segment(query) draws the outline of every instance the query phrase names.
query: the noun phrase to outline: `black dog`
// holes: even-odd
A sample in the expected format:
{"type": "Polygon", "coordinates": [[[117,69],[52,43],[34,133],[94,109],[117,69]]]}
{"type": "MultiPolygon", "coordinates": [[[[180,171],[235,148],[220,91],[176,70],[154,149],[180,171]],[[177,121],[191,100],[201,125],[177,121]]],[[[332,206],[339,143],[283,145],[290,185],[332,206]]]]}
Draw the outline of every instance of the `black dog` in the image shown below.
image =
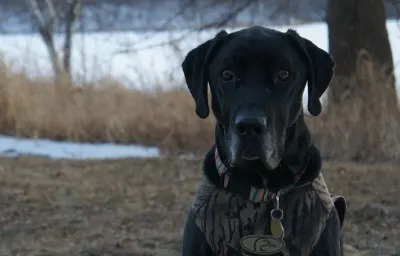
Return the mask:
{"type": "Polygon", "coordinates": [[[335,63],[329,54],[291,30],[285,33],[257,26],[229,34],[223,30],[213,38],[189,52],[182,65],[187,85],[196,103],[196,114],[203,119],[209,115],[208,84],[210,85],[212,109],[217,121],[216,130],[216,142],[204,159],[204,179],[186,221],[182,252],[183,256],[220,255],[307,255],[336,256],[342,254],[341,232],[346,206],[343,197],[332,197],[329,193],[321,173],[321,158],[318,150],[312,143],[303,117],[302,97],[306,84],[308,88],[308,111],[316,117],[321,111],[320,97],[327,88],[333,76],[335,63]]]}

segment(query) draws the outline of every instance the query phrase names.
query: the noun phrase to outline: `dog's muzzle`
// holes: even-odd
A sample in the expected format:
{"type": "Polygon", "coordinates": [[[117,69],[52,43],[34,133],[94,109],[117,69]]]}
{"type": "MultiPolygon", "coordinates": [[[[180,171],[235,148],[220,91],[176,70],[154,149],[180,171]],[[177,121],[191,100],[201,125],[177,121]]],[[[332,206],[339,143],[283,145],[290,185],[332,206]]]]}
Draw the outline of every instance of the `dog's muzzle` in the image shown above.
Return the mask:
{"type": "Polygon", "coordinates": [[[263,115],[255,113],[243,113],[236,116],[234,124],[227,137],[227,142],[229,150],[228,156],[228,160],[232,166],[236,166],[239,163],[245,161],[253,161],[258,160],[262,161],[267,168],[272,170],[276,168],[280,161],[276,136],[274,131],[270,126],[268,118],[263,115]]]}

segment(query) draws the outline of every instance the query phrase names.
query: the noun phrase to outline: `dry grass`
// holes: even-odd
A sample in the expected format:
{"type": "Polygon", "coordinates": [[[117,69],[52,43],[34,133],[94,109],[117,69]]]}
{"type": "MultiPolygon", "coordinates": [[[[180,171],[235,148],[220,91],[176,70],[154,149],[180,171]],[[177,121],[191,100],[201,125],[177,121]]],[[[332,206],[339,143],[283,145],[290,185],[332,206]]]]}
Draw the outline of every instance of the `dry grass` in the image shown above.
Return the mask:
{"type": "Polygon", "coordinates": [[[325,114],[318,118],[308,118],[308,123],[311,131],[317,144],[326,157],[335,158],[341,158],[355,160],[379,161],[393,159],[400,159],[400,116],[396,96],[393,94],[394,76],[387,76],[384,68],[375,66],[368,53],[361,51],[359,56],[356,73],[351,77],[335,77],[330,87],[340,83],[349,84],[347,94],[344,94],[340,105],[328,105],[325,114]]]}
{"type": "MultiPolygon", "coordinates": [[[[5,64],[0,69],[0,133],[26,137],[45,138],[86,142],[139,143],[149,145],[159,145],[167,149],[203,150],[213,142],[214,119],[201,120],[195,115],[193,101],[186,89],[177,89],[166,91],[147,92],[136,90],[130,90],[115,81],[103,81],[97,84],[67,86],[59,83],[55,84],[49,80],[29,80],[25,74],[16,74],[9,71],[5,64]]],[[[320,117],[306,117],[308,123],[316,143],[322,150],[325,157],[333,158],[381,160],[400,158],[400,120],[388,103],[385,92],[388,82],[371,64],[369,59],[361,58],[357,74],[350,78],[335,79],[333,84],[339,82],[364,84],[358,92],[359,98],[343,101],[342,107],[330,108],[320,117]],[[369,95],[376,95],[372,99],[369,95]]]]}
{"type": "Polygon", "coordinates": [[[146,92],[137,90],[131,90],[113,81],[105,81],[95,84],[75,86],[71,87],[54,83],[50,81],[31,81],[23,74],[13,74],[4,67],[0,69],[0,132],[24,137],[47,138],[61,140],[96,142],[138,143],[150,145],[155,144],[172,148],[194,148],[209,145],[213,128],[211,124],[212,120],[205,121],[195,118],[192,100],[185,89],[177,89],[169,91],[146,92]],[[196,140],[192,138],[206,138],[201,140],[196,140]]]}
{"type": "MultiPolygon", "coordinates": [[[[103,256],[107,255],[124,256],[175,256],[179,254],[185,217],[201,179],[201,158],[194,160],[184,160],[173,157],[153,159],[128,159],[97,161],[57,161],[40,158],[23,157],[19,158],[0,158],[0,255],[75,256],[103,256]]],[[[349,209],[344,228],[344,239],[348,256],[367,255],[400,255],[400,244],[398,238],[400,234],[400,207],[397,190],[400,180],[399,164],[363,164],[330,162],[325,161],[323,170],[330,192],[345,196],[348,202],[349,209]]]]}
{"type": "MultiPolygon", "coordinates": [[[[53,161],[37,158],[0,158],[0,255],[159,255],[170,256],[179,254],[185,214],[192,200],[201,176],[201,160],[184,160],[176,158],[145,159],[131,159],[111,161],[53,161]]],[[[193,102],[186,89],[178,89],[151,93],[127,89],[114,81],[104,81],[98,84],[68,86],[45,80],[30,80],[23,74],[14,74],[4,64],[0,69],[0,133],[29,137],[37,137],[77,141],[155,144],[174,149],[206,149],[213,141],[214,119],[202,120],[195,116],[193,102]]],[[[398,191],[400,177],[399,164],[364,164],[328,162],[324,164],[324,174],[331,192],[344,195],[350,205],[344,229],[347,255],[398,255],[400,248],[398,241],[400,226],[398,191]]],[[[307,122],[315,140],[325,156],[352,159],[376,159],[398,158],[400,150],[400,125],[381,90],[388,84],[368,63],[361,63],[358,73],[346,82],[367,84],[358,101],[349,101],[340,108],[331,108],[318,118],[307,117],[307,122]],[[377,96],[366,101],[364,94],[377,96]]]]}

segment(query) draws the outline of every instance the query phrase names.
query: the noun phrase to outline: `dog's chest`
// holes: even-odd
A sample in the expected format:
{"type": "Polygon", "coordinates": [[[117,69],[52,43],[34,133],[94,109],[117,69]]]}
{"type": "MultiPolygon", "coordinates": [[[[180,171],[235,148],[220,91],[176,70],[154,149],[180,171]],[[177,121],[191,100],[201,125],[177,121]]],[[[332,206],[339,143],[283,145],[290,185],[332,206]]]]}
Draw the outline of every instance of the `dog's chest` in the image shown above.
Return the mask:
{"type": "MultiPolygon", "coordinates": [[[[251,253],[243,254],[243,243],[241,246],[241,239],[250,235],[270,235],[271,212],[273,205],[269,202],[254,203],[241,197],[221,189],[217,189],[205,179],[202,185],[198,191],[196,199],[192,206],[197,225],[206,237],[208,243],[216,255],[220,256],[235,255],[274,255],[272,254],[261,254],[268,242],[262,239],[247,239],[253,243],[251,246],[255,252],[259,251],[261,253],[251,253]]],[[[318,240],[325,226],[325,223],[328,218],[333,205],[324,181],[322,175],[312,185],[299,189],[294,192],[281,197],[281,209],[285,212],[282,221],[285,232],[284,241],[286,245],[288,255],[310,255],[312,249],[318,240]]]]}

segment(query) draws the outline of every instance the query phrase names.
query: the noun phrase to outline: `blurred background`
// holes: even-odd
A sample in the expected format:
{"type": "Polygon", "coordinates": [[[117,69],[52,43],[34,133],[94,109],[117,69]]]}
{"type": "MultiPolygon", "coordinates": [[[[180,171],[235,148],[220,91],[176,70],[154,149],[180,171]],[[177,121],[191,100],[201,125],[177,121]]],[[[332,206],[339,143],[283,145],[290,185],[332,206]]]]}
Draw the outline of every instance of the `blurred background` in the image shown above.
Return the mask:
{"type": "MultiPolygon", "coordinates": [[[[285,32],[289,27],[331,54],[336,62],[335,77],[323,98],[324,112],[318,117],[305,116],[308,126],[325,161],[324,170],[327,182],[333,193],[345,195],[350,205],[345,227],[345,249],[348,255],[400,255],[400,207],[399,203],[400,115],[398,101],[400,66],[400,0],[178,0],[0,0],[0,207],[5,210],[0,213],[0,255],[178,255],[185,215],[201,177],[201,158],[213,142],[215,118],[199,119],[195,114],[193,101],[185,85],[181,63],[188,52],[223,29],[230,32],[254,25],[269,27],[285,32]]],[[[307,89],[302,99],[307,101],[307,89]]]]}

